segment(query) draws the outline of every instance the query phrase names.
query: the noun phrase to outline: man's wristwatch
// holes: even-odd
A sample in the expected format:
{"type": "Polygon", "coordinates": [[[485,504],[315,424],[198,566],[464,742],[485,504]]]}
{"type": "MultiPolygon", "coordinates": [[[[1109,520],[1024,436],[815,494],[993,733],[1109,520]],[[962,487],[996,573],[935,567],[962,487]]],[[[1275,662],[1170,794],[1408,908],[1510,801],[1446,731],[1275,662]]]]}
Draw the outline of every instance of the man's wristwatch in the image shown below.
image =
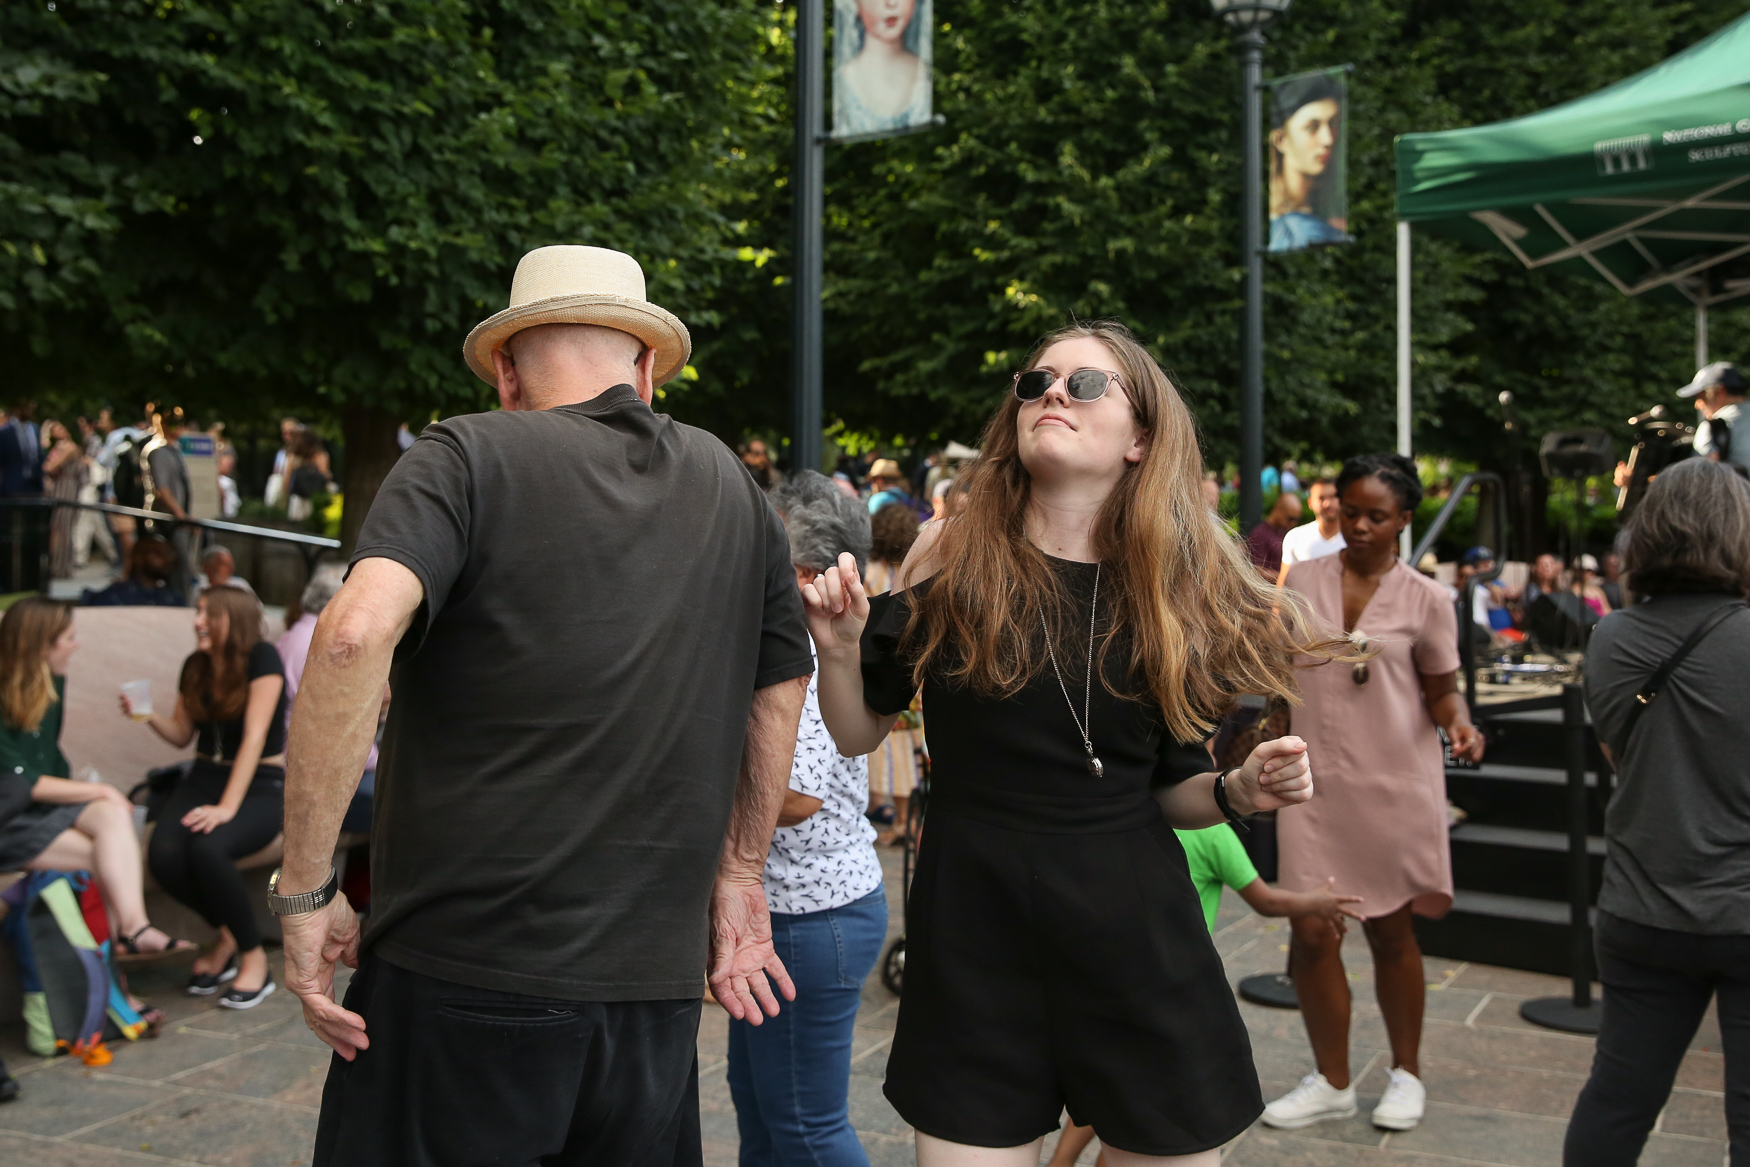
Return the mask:
{"type": "Polygon", "coordinates": [[[336,870],[331,866],[330,874],[324,886],[317,890],[286,896],[278,894],[277,890],[281,876],[281,869],[276,868],[269,880],[267,899],[270,912],[277,916],[297,915],[315,911],[332,901],[338,893],[338,882],[336,870]]]}

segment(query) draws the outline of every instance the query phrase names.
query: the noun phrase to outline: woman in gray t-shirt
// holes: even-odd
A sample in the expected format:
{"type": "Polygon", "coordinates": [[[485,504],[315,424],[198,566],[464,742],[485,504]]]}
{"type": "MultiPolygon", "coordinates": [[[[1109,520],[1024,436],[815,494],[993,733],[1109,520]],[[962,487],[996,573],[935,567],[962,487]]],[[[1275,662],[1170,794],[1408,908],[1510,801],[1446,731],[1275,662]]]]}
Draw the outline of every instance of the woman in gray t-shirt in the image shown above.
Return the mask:
{"type": "Polygon", "coordinates": [[[1618,787],[1606,815],[1607,855],[1598,903],[1597,952],[1605,1004],[1592,1074],[1576,1105],[1563,1151],[1566,1167],[1606,1167],[1635,1164],[1710,1000],[1717,996],[1726,1063],[1726,1109],[1734,1164],[1750,1163],[1750,764],[1750,717],[1744,716],[1750,666],[1750,482],[1718,463],[1694,458],[1660,473],[1628,524],[1624,559],[1628,588],[1643,599],[1598,623],[1584,662],[1586,696],[1597,735],[1618,771],[1618,787]],[[1713,626],[1661,686],[1628,731],[1637,693],[1694,632],[1708,622],[1713,626]]]}

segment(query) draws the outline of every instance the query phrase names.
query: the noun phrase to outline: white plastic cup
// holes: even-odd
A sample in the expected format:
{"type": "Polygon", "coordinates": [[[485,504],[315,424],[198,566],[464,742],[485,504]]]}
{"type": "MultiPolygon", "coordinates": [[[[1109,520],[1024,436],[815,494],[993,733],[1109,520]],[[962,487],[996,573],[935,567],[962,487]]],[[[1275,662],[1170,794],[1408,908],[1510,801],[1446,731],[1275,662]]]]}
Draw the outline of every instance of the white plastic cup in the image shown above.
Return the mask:
{"type": "Polygon", "coordinates": [[[150,680],[137,680],[124,683],[121,687],[122,696],[127,705],[128,711],[134,721],[141,722],[151,719],[153,712],[151,686],[150,680]]]}

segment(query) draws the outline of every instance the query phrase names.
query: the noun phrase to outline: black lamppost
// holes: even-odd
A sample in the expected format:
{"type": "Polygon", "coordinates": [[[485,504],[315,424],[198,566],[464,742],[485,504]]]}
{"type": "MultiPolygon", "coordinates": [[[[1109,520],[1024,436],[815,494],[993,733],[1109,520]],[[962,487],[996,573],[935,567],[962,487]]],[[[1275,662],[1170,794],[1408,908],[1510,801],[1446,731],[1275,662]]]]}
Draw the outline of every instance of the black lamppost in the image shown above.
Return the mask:
{"type": "Polygon", "coordinates": [[[797,6],[795,31],[796,89],[794,112],[795,158],[792,176],[794,231],[794,368],[790,460],[789,471],[821,469],[823,426],[822,388],[823,382],[822,323],[824,170],[824,16],[822,0],[802,0],[797,6]]]}
{"type": "MultiPolygon", "coordinates": [[[[1263,30],[1290,7],[1292,0],[1210,0],[1214,11],[1235,30],[1241,58],[1244,170],[1241,216],[1243,252],[1247,275],[1241,343],[1242,385],[1240,404],[1240,532],[1247,535],[1261,520],[1263,443],[1263,357],[1262,288],[1264,245],[1262,86],[1263,30]]],[[[1289,1008],[1299,1007],[1290,974],[1259,974],[1241,979],[1239,993],[1253,1003],[1289,1008]]]]}
{"type": "Polygon", "coordinates": [[[1242,389],[1240,405],[1240,531],[1245,535],[1261,520],[1263,441],[1263,332],[1262,327],[1263,205],[1262,175],[1263,137],[1261,102],[1264,29],[1287,10],[1293,0],[1210,0],[1214,11],[1235,30],[1242,63],[1242,99],[1244,149],[1245,153],[1242,214],[1242,245],[1247,271],[1242,337],[1242,389]]]}

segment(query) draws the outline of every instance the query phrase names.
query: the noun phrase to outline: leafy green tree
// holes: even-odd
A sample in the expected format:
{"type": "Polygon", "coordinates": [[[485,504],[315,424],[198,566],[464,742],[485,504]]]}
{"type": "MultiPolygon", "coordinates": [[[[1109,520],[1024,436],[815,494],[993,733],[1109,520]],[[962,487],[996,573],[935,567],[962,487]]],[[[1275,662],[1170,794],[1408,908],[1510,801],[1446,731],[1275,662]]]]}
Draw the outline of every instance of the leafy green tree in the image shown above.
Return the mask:
{"type": "Polygon", "coordinates": [[[126,377],[136,391],[209,409],[321,408],[345,420],[349,540],[393,456],[396,423],[411,416],[482,408],[488,394],[459,361],[460,342],[472,323],[505,305],[512,268],[525,250],[553,242],[596,243],[630,251],[644,263],[652,297],[705,324],[727,226],[713,189],[730,186],[728,141],[741,116],[732,84],[762,25],[753,4],[663,0],[537,0],[506,4],[455,0],[62,0],[0,7],[0,82],[11,99],[0,147],[7,206],[0,214],[0,327],[35,335],[36,384],[126,377]]]}
{"type": "MultiPolygon", "coordinates": [[[[35,394],[110,386],[230,413],[318,409],[346,422],[349,498],[366,503],[397,419],[481,407],[489,397],[456,360],[465,329],[503,303],[515,258],[543,242],[599,242],[633,251],[651,276],[651,294],[687,318],[698,342],[693,378],[670,386],[662,407],[730,438],[788,428],[792,4],[766,0],[543,0],[517,5],[440,0],[55,0],[0,6],[0,332],[14,336],[16,384],[35,394]]],[[[936,95],[944,129],[828,150],[826,352],[828,421],[883,440],[973,439],[1031,340],[1072,316],[1127,320],[1185,385],[1215,465],[1234,457],[1240,299],[1238,71],[1229,34],[1199,0],[936,0],[936,95]]],[[[1270,34],[1274,74],[1351,62],[1351,246],[1270,259],[1267,268],[1267,455],[1333,458],[1393,444],[1393,137],[1521,115],[1593,91],[1675,52],[1750,9],[1747,0],[1303,0],[1270,34]]],[[[1611,289],[1418,232],[1416,255],[1416,446],[1502,470],[1512,464],[1496,397],[1511,390],[1529,438],[1557,426],[1621,423],[1690,375],[1692,316],[1679,305],[1624,300],[1611,289]]],[[[1750,307],[1714,313],[1715,350],[1750,352],[1750,307]]]]}
{"type": "MultiPolygon", "coordinates": [[[[1235,456],[1242,277],[1237,210],[1241,163],[1237,66],[1228,31],[1196,0],[1096,0],[1075,6],[1040,0],[936,0],[936,102],[948,125],[929,134],[829,148],[826,277],[827,416],[881,436],[972,440],[1034,337],[1073,317],[1115,316],[1130,323],[1181,381],[1198,415],[1213,465],[1235,456]]],[[[1357,244],[1267,260],[1267,455],[1338,457],[1395,443],[1394,136],[1515,117],[1590,92],[1665,58],[1750,9],[1745,0],[1581,0],[1303,0],[1272,31],[1267,65],[1274,75],[1351,62],[1351,221],[1357,244]]],[[[1560,425],[1609,424],[1626,440],[1622,420],[1690,375],[1693,316],[1680,305],[1625,300],[1611,289],[1557,272],[1524,273],[1513,260],[1422,234],[1415,247],[1417,447],[1502,468],[1507,457],[1496,395],[1511,389],[1531,438],[1560,425]]],[[[731,420],[782,431],[789,374],[788,111],[749,125],[752,180],[739,216],[747,264],[726,278],[736,299],[710,337],[700,383],[679,394],[674,409],[724,429],[731,420]]],[[[1716,350],[1750,348],[1750,309],[1715,312],[1716,350]]],[[[788,43],[761,59],[767,73],[786,69],[788,43]]]]}

